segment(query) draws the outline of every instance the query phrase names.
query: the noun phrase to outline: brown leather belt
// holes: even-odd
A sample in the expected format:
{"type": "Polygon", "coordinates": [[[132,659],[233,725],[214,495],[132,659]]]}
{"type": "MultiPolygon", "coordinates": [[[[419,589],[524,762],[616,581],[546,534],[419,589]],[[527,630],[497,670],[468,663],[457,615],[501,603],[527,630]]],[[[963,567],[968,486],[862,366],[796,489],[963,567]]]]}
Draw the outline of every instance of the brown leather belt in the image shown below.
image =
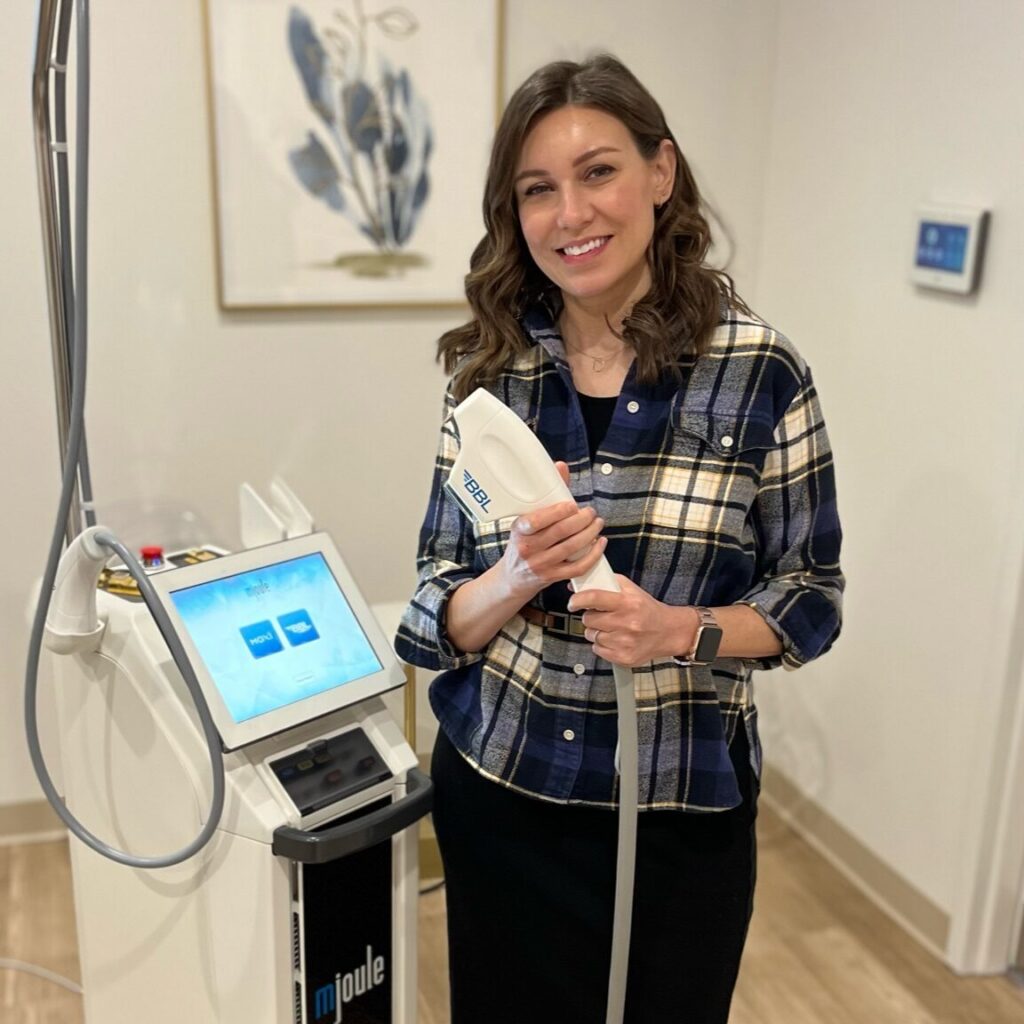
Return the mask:
{"type": "Polygon", "coordinates": [[[557,634],[574,637],[583,637],[585,628],[581,616],[566,613],[546,612],[528,605],[523,607],[519,613],[525,620],[557,634]]]}

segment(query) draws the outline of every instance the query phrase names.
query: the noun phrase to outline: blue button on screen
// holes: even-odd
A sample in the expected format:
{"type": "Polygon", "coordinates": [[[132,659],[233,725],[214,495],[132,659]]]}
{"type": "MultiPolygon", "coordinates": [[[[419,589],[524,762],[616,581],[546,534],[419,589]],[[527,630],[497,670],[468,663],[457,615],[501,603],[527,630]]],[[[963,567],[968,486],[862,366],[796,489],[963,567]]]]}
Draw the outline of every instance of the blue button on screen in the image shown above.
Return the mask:
{"type": "Polygon", "coordinates": [[[239,628],[240,633],[247,644],[250,652],[255,658],[260,658],[283,651],[283,646],[271,622],[267,620],[239,628]]]}
{"type": "Polygon", "coordinates": [[[308,613],[304,608],[285,615],[279,616],[277,620],[281,629],[291,646],[297,646],[319,639],[319,635],[308,613]]]}

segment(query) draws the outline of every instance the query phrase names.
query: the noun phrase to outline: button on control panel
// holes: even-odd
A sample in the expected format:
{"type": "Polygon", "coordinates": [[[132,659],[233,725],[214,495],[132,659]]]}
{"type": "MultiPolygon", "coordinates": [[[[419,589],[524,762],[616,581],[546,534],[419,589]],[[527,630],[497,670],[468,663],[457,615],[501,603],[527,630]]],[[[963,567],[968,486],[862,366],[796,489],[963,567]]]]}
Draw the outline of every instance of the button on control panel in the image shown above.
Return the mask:
{"type": "Polygon", "coordinates": [[[307,815],[391,778],[392,774],[362,729],[354,728],[339,735],[319,740],[268,764],[301,814],[307,815]]]}

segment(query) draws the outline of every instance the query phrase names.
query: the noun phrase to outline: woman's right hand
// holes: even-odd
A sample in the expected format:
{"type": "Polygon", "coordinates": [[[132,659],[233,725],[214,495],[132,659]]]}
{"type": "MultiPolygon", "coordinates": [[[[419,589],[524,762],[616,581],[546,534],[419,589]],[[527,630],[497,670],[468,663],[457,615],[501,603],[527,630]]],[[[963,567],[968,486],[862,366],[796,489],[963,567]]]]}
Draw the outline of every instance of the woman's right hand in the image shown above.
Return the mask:
{"type": "MultiPolygon", "coordinates": [[[[606,547],[606,539],[599,535],[605,523],[592,508],[580,508],[572,501],[564,501],[519,517],[513,524],[506,550],[497,564],[509,593],[525,604],[544,588],[557,581],[571,579],[589,572],[601,557],[606,547]]],[[[568,466],[563,462],[556,462],[556,466],[564,481],[568,484],[568,466]]]]}
{"type": "MultiPolygon", "coordinates": [[[[579,509],[573,501],[565,501],[521,516],[513,524],[505,551],[500,559],[482,574],[458,586],[447,602],[445,614],[445,628],[449,642],[458,650],[467,654],[483,650],[506,623],[541,590],[553,582],[571,579],[590,571],[604,552],[606,543],[599,535],[604,523],[592,509],[579,509]]],[[[568,484],[568,469],[565,463],[555,463],[560,475],[568,484]]]]}

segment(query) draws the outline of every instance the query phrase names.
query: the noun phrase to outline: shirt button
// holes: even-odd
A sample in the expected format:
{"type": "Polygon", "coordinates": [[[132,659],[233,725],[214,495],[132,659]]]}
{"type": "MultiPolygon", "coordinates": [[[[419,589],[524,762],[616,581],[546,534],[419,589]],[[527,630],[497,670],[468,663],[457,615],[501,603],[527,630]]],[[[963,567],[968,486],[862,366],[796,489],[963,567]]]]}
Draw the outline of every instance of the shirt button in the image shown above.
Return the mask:
{"type": "Polygon", "coordinates": [[[627,406],[627,408],[630,413],[634,413],[638,412],[640,407],[638,402],[634,401],[630,401],[627,406]]]}
{"type": "Polygon", "coordinates": [[[565,729],[563,733],[563,738],[567,741],[573,741],[575,738],[575,732],[571,729],[565,729]]]}
{"type": "Polygon", "coordinates": [[[608,463],[604,463],[601,467],[601,473],[606,476],[611,474],[613,470],[612,464],[608,463]]]}
{"type": "Polygon", "coordinates": [[[734,443],[734,438],[730,435],[724,435],[720,441],[721,445],[725,448],[731,448],[734,443]]]}
{"type": "Polygon", "coordinates": [[[581,675],[587,670],[583,664],[575,664],[573,667],[573,672],[577,675],[581,675]]]}

